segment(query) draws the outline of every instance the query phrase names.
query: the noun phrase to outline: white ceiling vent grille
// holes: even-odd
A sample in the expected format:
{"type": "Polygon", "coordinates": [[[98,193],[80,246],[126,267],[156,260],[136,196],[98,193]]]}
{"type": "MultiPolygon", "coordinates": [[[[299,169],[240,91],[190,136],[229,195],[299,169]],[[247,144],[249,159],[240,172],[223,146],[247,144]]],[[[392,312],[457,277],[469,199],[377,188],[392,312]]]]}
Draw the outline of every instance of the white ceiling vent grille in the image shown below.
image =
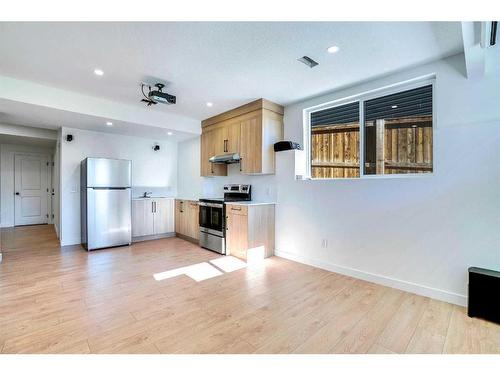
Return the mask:
{"type": "Polygon", "coordinates": [[[309,67],[312,68],[318,65],[319,65],[319,63],[315,61],[311,58],[307,56],[304,56],[300,58],[297,60],[303,63],[309,67]]]}

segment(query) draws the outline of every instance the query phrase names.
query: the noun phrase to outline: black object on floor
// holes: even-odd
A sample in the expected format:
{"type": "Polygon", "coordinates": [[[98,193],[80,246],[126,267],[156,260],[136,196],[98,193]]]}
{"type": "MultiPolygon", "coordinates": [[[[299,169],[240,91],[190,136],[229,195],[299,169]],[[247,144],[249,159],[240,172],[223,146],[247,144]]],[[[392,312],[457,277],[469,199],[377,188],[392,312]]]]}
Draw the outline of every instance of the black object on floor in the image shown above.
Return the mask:
{"type": "Polygon", "coordinates": [[[469,267],[469,274],[468,299],[468,315],[471,317],[477,317],[494,322],[500,323],[500,272],[476,267],[469,267]]]}

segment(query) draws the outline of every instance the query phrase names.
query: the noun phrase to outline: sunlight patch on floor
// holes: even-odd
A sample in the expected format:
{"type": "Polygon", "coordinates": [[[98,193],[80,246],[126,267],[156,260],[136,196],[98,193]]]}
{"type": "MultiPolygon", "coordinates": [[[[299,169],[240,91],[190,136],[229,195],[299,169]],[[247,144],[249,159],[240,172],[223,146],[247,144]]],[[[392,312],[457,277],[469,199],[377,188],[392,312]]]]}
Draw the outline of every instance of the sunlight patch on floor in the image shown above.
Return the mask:
{"type": "Polygon", "coordinates": [[[153,276],[155,280],[159,281],[171,278],[182,275],[185,275],[189,277],[198,282],[222,275],[223,273],[219,270],[213,266],[206,262],[202,262],[204,263],[200,263],[188,266],[182,267],[167,271],[159,273],[154,274],[153,276]]]}
{"type": "Polygon", "coordinates": [[[262,264],[265,258],[265,247],[263,246],[259,246],[257,247],[251,248],[247,250],[247,261],[249,265],[257,265],[262,264]]]}
{"type": "Polygon", "coordinates": [[[246,267],[246,263],[243,261],[239,259],[232,256],[225,256],[215,259],[209,261],[218,268],[227,273],[232,272],[236,270],[242,269],[246,267]]]}

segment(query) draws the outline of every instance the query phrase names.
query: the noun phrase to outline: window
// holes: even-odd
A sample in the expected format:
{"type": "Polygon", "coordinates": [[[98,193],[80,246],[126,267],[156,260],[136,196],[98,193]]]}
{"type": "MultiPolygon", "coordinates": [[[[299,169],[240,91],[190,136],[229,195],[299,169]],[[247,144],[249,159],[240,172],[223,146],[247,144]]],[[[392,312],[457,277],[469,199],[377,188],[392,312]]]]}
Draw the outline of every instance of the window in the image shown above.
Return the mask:
{"type": "Polygon", "coordinates": [[[421,84],[413,88],[384,94],[358,96],[355,101],[321,109],[308,110],[310,134],[309,144],[310,156],[310,178],[356,178],[373,175],[387,175],[431,173],[433,169],[433,83],[421,84]]]}
{"type": "Polygon", "coordinates": [[[334,178],[359,177],[360,173],[359,167],[360,163],[359,143],[359,102],[355,102],[311,113],[311,178],[334,178]]]}
{"type": "Polygon", "coordinates": [[[422,87],[393,94],[370,100],[364,101],[364,139],[365,148],[364,175],[379,174],[427,173],[432,171],[432,84],[422,87]]]}

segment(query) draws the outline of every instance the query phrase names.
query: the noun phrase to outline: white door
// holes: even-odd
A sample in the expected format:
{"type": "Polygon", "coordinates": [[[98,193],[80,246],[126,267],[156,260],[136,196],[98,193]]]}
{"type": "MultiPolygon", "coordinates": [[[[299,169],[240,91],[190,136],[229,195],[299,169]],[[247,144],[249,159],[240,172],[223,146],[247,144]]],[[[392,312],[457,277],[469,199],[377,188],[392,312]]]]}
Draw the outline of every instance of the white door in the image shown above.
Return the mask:
{"type": "Polygon", "coordinates": [[[174,199],[164,198],[157,198],[153,201],[155,202],[153,207],[154,213],[154,230],[155,234],[161,234],[174,232],[174,199]]]}
{"type": "Polygon", "coordinates": [[[153,210],[154,204],[151,199],[132,199],[132,237],[137,237],[150,235],[154,235],[154,214],[153,210]]]}
{"type": "Polygon", "coordinates": [[[48,212],[47,208],[48,196],[48,158],[43,156],[34,156],[15,154],[15,225],[22,225],[43,224],[48,223],[48,212]]]}

